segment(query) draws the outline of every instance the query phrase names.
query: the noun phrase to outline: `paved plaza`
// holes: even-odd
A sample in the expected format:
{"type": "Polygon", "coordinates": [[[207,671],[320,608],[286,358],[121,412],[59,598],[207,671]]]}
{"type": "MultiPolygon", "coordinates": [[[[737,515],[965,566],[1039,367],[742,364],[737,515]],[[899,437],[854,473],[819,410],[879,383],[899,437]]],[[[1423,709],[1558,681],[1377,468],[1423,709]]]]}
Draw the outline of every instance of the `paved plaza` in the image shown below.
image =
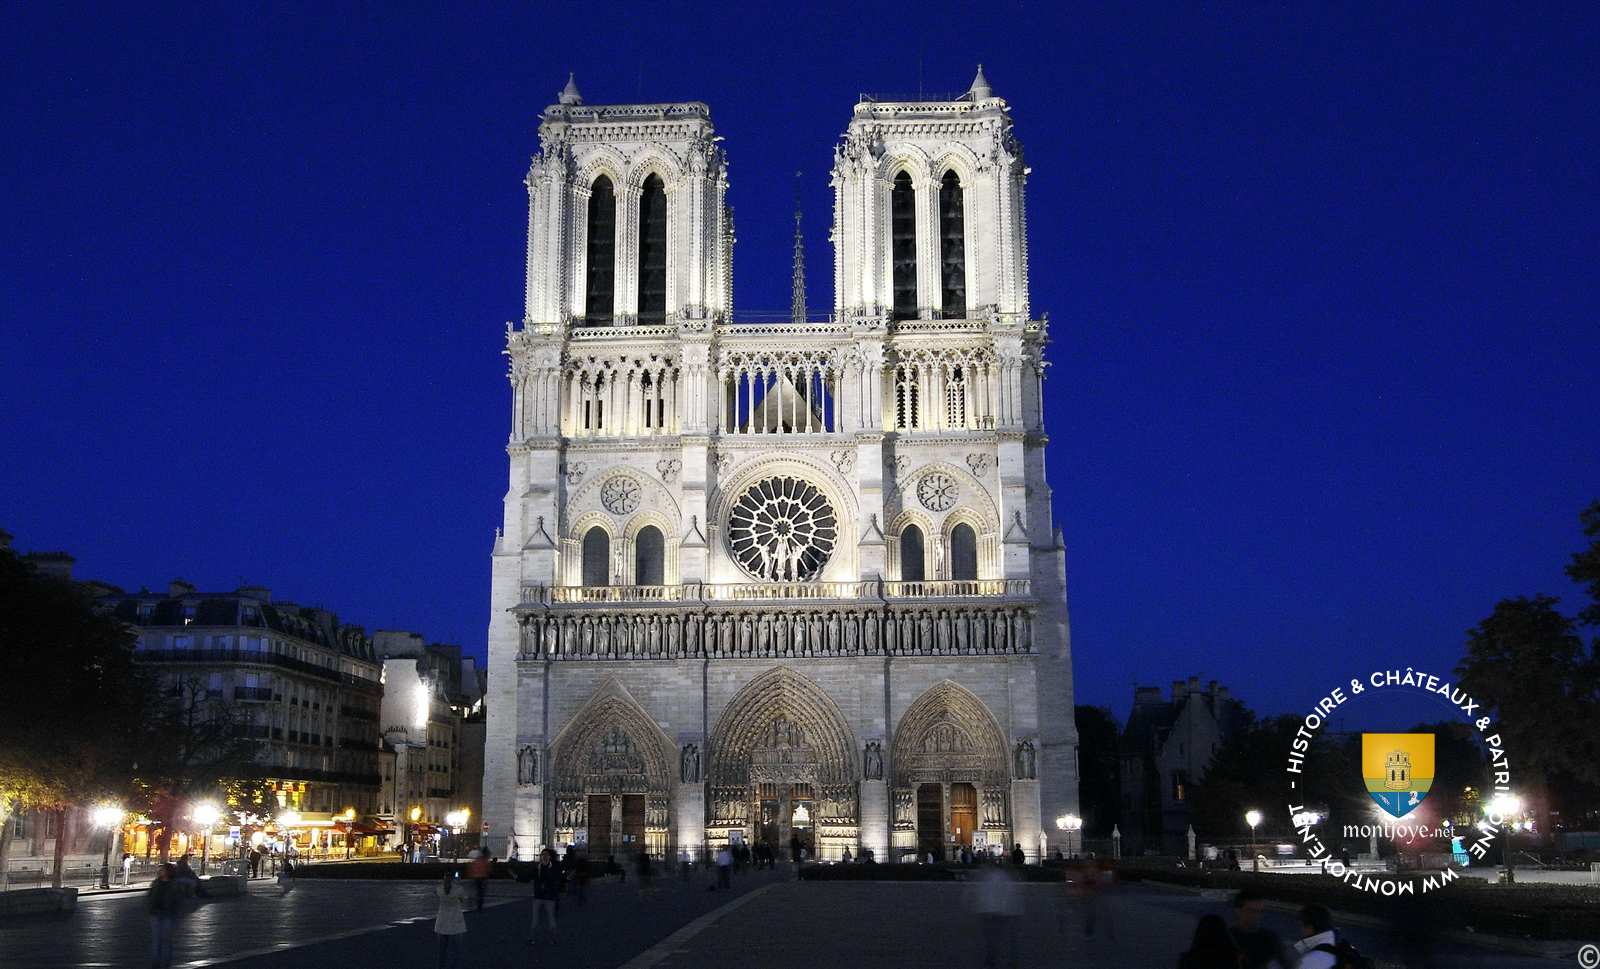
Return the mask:
{"type": "MultiPolygon", "coordinates": [[[[488,911],[470,915],[460,963],[462,969],[523,969],[540,965],[581,967],[764,969],[831,967],[982,966],[984,949],[968,888],[958,884],[794,882],[792,869],[739,876],[731,893],[709,892],[700,874],[687,883],[662,877],[644,897],[633,880],[594,884],[585,906],[569,895],[562,900],[560,940],[533,951],[526,943],[530,908],[526,887],[503,881],[494,883],[488,911]]],[[[192,967],[226,965],[249,969],[431,969],[435,964],[432,884],[382,881],[307,881],[285,899],[263,881],[247,897],[204,903],[182,923],[176,965],[192,967]]],[[[1200,914],[1223,911],[1223,900],[1142,887],[1122,889],[1107,900],[1116,938],[1084,939],[1079,907],[1057,885],[1022,886],[1026,909],[1019,923],[1023,966],[1158,969],[1174,965],[1200,914]]],[[[71,917],[0,924],[0,965],[10,969],[146,966],[148,927],[140,895],[89,897],[71,917]]],[[[1441,967],[1535,969],[1571,963],[1450,946],[1439,953],[1441,967]]],[[[1381,953],[1383,946],[1372,930],[1356,927],[1349,934],[1364,949],[1381,953]]],[[[1271,913],[1277,929],[1291,929],[1288,914],[1271,913]]]]}

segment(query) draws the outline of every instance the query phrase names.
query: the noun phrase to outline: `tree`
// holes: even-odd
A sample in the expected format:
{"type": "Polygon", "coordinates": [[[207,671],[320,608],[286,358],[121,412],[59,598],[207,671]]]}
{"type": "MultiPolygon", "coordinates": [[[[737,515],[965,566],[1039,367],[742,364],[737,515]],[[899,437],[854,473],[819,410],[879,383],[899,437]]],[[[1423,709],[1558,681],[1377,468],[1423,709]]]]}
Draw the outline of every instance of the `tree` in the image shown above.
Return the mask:
{"type": "Polygon", "coordinates": [[[1578,633],[1575,622],[1557,611],[1555,597],[1542,595],[1501,600],[1491,614],[1468,632],[1466,654],[1456,669],[1461,685],[1495,715],[1515,777],[1548,795],[1559,789],[1600,785],[1600,732],[1596,719],[1600,709],[1600,663],[1578,633]]]}
{"type": "Polygon", "coordinates": [[[0,549],[0,644],[12,673],[0,677],[0,820],[0,887],[4,887],[9,853],[9,814],[24,810],[54,811],[57,825],[54,886],[59,887],[67,831],[67,808],[119,793],[127,777],[144,713],[145,678],[133,661],[134,634],[114,619],[99,613],[87,592],[69,580],[42,574],[9,549],[0,549]]]}
{"type": "Polygon", "coordinates": [[[1600,500],[1596,500],[1579,514],[1585,536],[1592,540],[1587,548],[1574,554],[1566,570],[1568,576],[1585,587],[1591,601],[1579,614],[1580,622],[1592,626],[1600,626],[1600,500]]]}
{"type": "Polygon", "coordinates": [[[1081,809],[1084,815],[1084,837],[1108,837],[1119,819],[1119,766],[1118,747],[1120,730],[1111,712],[1102,707],[1080,705],[1076,707],[1075,717],[1079,740],[1079,784],[1081,809]]]}
{"type": "Polygon", "coordinates": [[[140,746],[140,755],[133,769],[133,786],[138,807],[152,821],[150,835],[160,831],[160,859],[167,860],[171,842],[190,806],[201,799],[227,803],[242,798],[247,802],[241,809],[251,811],[267,802],[258,785],[251,782],[257,772],[252,762],[258,746],[245,729],[245,724],[221,695],[213,695],[201,676],[185,673],[162,678],[140,746]]]}
{"type": "Polygon", "coordinates": [[[1220,746],[1201,782],[1193,786],[1190,817],[1197,832],[1204,836],[1225,839],[1241,837],[1249,833],[1243,818],[1248,809],[1259,809],[1264,817],[1257,834],[1287,836],[1292,827],[1287,808],[1291,802],[1326,812],[1325,832],[1338,832],[1345,823],[1363,823],[1370,813],[1359,770],[1359,737],[1317,733],[1304,754],[1294,790],[1288,789],[1285,769],[1302,717],[1280,716],[1257,721],[1238,730],[1220,746]]]}

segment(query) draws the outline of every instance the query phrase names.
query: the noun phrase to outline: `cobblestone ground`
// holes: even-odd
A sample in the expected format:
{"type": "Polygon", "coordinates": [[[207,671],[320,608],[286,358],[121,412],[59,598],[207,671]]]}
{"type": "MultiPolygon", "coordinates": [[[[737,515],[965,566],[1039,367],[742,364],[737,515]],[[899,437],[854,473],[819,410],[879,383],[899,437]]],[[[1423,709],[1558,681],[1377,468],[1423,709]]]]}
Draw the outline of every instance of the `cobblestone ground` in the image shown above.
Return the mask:
{"type": "MultiPolygon", "coordinates": [[[[525,886],[493,882],[488,911],[470,915],[459,964],[462,969],[523,969],[546,965],[572,969],[621,966],[695,920],[756,889],[764,889],[691,935],[655,951],[662,969],[801,969],[898,969],[902,967],[982,967],[984,946],[964,886],[908,883],[795,883],[791,869],[737,877],[733,893],[708,892],[702,875],[687,883],[659,877],[653,891],[642,898],[634,881],[596,883],[582,907],[570,896],[562,900],[560,939],[534,950],[526,944],[530,907],[525,886]]],[[[281,900],[275,886],[260,882],[247,897],[205,903],[183,921],[177,947],[177,966],[227,965],[246,969],[431,969],[437,964],[431,883],[305,880],[281,900]]],[[[1025,886],[1026,912],[1019,922],[1022,966],[1157,969],[1174,966],[1200,914],[1224,909],[1221,901],[1141,888],[1126,889],[1107,900],[1118,937],[1084,940],[1079,909],[1054,886],[1025,886]]],[[[86,898],[75,914],[50,920],[0,923],[0,967],[11,969],[148,966],[148,924],[141,896],[86,898]]],[[[1554,962],[1454,948],[1441,951],[1439,965],[1453,969],[1548,969],[1554,962]]],[[[1365,949],[1382,951],[1371,931],[1355,928],[1351,936],[1365,949]]],[[[1281,932],[1290,928],[1288,915],[1272,914],[1281,932]]]]}
{"type": "MultiPolygon", "coordinates": [[[[985,951],[981,931],[965,886],[921,883],[790,883],[761,894],[674,951],[659,969],[820,969],[879,967],[983,967],[985,951]]],[[[1094,940],[1084,938],[1081,906],[1056,886],[1024,886],[1025,912],[1019,922],[1020,966],[1071,969],[1170,969],[1186,948],[1199,916],[1214,912],[1227,918],[1226,902],[1138,887],[1120,890],[1106,900],[1116,935],[1113,941],[1101,926],[1094,940]]],[[[1560,962],[1445,946],[1435,953],[1440,969],[1549,969],[1560,962]]],[[[1348,936],[1368,954],[1383,953],[1384,947],[1373,931],[1353,927],[1348,936]]],[[[1287,938],[1294,927],[1291,915],[1269,912],[1269,925],[1287,938]]]]}

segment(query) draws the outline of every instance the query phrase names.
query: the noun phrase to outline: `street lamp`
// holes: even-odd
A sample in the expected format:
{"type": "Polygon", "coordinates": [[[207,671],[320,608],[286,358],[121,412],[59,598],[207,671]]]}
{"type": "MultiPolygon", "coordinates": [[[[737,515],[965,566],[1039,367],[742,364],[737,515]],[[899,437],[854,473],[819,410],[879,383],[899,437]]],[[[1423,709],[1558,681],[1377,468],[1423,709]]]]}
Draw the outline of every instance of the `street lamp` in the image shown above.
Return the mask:
{"type": "Polygon", "coordinates": [[[348,807],[343,813],[342,818],[345,823],[345,837],[347,853],[347,860],[351,859],[353,852],[353,844],[352,840],[353,828],[353,823],[356,816],[356,811],[354,807],[348,807]]]}
{"type": "Polygon", "coordinates": [[[453,857],[459,859],[457,833],[465,826],[469,812],[463,808],[446,813],[445,822],[451,836],[451,852],[453,857]]]}
{"type": "Polygon", "coordinates": [[[1256,828],[1263,819],[1263,814],[1259,810],[1251,809],[1245,813],[1245,819],[1251,830],[1251,847],[1253,871],[1259,871],[1259,858],[1256,848],[1255,836],[1256,828]]]}
{"type": "Polygon", "coordinates": [[[115,805],[107,804],[95,808],[92,818],[95,825],[107,829],[100,879],[100,888],[110,889],[109,857],[112,840],[120,830],[120,823],[124,815],[123,810],[115,805]]]}
{"type": "Polygon", "coordinates": [[[1069,813],[1055,818],[1058,829],[1066,833],[1068,838],[1068,856],[1076,858],[1076,850],[1074,846],[1074,836],[1083,826],[1083,819],[1073,814],[1069,813]]]}
{"type": "Polygon", "coordinates": [[[202,828],[202,875],[206,873],[209,837],[212,829],[220,817],[220,812],[215,805],[208,803],[202,803],[192,808],[191,817],[194,822],[202,828]]]}
{"type": "Polygon", "coordinates": [[[1522,814],[1523,804],[1521,797],[1508,792],[1496,795],[1485,808],[1486,814],[1490,822],[1503,829],[1505,838],[1502,848],[1505,866],[1505,884],[1514,884],[1514,876],[1511,837],[1516,828],[1515,816],[1522,814]]]}
{"type": "Polygon", "coordinates": [[[412,806],[407,814],[411,825],[406,829],[403,841],[406,849],[405,861],[412,861],[412,840],[415,835],[415,826],[420,820],[422,816],[422,810],[420,806],[412,806]]]}
{"type": "Polygon", "coordinates": [[[284,866],[288,868],[292,843],[292,828],[302,820],[302,816],[296,810],[290,809],[280,813],[277,818],[279,825],[282,830],[284,838],[284,866]]]}

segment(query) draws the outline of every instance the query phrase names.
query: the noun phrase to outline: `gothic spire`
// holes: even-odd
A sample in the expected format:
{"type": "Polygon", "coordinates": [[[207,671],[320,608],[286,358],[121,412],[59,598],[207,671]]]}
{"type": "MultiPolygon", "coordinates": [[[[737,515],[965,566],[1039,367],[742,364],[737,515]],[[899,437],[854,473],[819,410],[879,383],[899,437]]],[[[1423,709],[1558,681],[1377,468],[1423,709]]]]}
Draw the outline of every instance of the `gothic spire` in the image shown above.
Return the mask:
{"type": "Polygon", "coordinates": [[[988,99],[993,97],[993,91],[983,72],[981,62],[978,66],[976,75],[969,89],[968,93],[974,101],[988,99]]]}
{"type": "Polygon", "coordinates": [[[795,171],[795,221],[791,318],[794,324],[804,324],[807,318],[803,238],[801,226],[802,214],[800,199],[800,184],[801,172],[795,171]]]}
{"type": "Polygon", "coordinates": [[[569,72],[569,78],[567,84],[558,96],[559,103],[563,105],[581,105],[583,100],[575,82],[575,76],[574,72],[569,72]]]}

